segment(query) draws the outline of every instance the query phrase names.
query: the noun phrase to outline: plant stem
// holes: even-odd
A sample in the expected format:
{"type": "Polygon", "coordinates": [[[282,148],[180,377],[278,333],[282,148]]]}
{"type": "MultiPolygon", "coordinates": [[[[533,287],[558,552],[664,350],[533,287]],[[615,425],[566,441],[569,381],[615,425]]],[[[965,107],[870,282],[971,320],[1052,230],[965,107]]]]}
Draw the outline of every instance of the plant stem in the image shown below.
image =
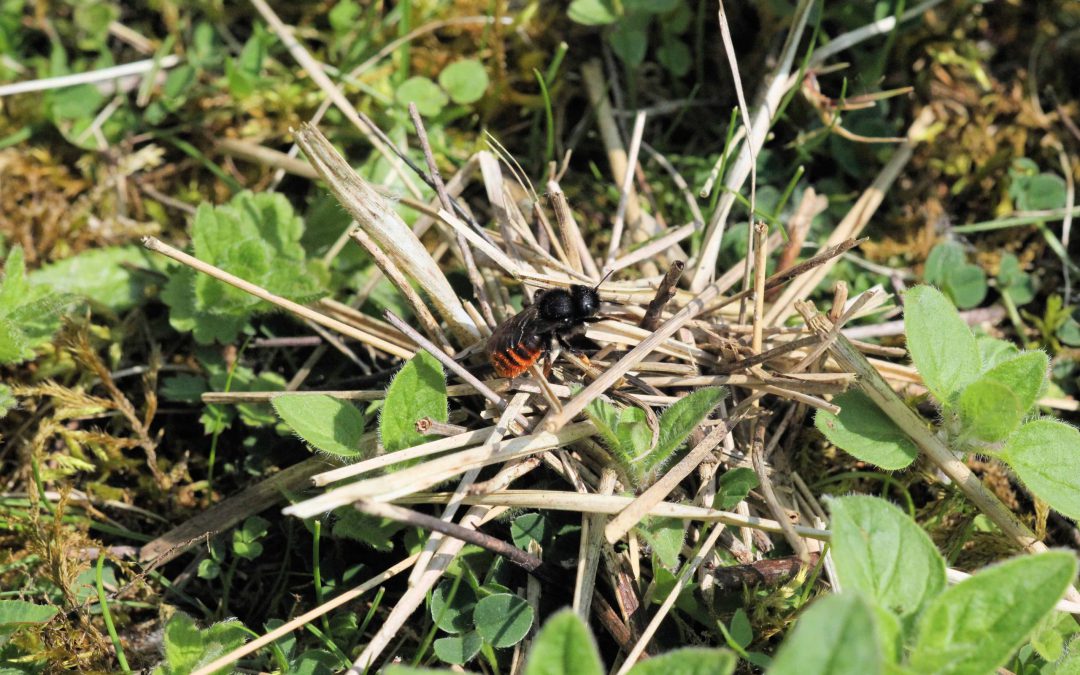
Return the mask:
{"type": "Polygon", "coordinates": [[[108,633],[114,646],[119,664],[123,673],[127,674],[131,673],[122,645],[111,616],[103,583],[103,568],[105,557],[105,552],[103,547],[99,554],[96,567],[96,586],[103,619],[108,633]]]}

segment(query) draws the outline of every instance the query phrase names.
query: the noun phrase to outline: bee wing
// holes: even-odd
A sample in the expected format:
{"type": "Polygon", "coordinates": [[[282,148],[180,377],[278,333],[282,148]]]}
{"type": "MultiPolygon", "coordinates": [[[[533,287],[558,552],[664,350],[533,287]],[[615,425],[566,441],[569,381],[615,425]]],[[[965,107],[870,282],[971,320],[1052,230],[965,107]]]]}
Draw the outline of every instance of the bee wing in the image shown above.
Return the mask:
{"type": "Polygon", "coordinates": [[[546,320],[540,317],[538,306],[533,304],[497,326],[487,344],[489,352],[501,352],[526,342],[532,335],[542,335],[560,327],[560,323],[546,320]]]}

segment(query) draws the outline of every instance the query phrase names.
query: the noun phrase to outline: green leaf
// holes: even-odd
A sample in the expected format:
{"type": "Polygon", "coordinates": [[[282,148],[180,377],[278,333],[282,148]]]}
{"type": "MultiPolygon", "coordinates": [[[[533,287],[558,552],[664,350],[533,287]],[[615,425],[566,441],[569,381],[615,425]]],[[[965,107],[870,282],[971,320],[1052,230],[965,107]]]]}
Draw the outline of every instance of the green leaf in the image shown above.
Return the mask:
{"type": "Polygon", "coordinates": [[[949,272],[944,289],[959,309],[969,309],[982,303],[986,296],[988,289],[986,273],[981,267],[971,264],[963,264],[949,272]]]}
{"type": "Polygon", "coordinates": [[[738,660],[734,653],[724,649],[711,649],[696,647],[688,647],[670,651],[635,664],[626,675],[729,675],[734,672],[738,660]]]}
{"type": "Polygon", "coordinates": [[[10,387],[0,382],[0,419],[2,419],[13,409],[17,407],[18,403],[10,387]]]}
{"type": "Polygon", "coordinates": [[[928,536],[915,522],[893,505],[881,499],[864,496],[850,496],[830,500],[832,539],[831,550],[841,588],[862,593],[865,597],[902,616],[915,614],[928,602],[938,595],[945,586],[945,562],[928,536]]]}
{"type": "Polygon", "coordinates": [[[708,387],[699,389],[680,399],[666,410],[659,418],[659,438],[656,446],[643,463],[650,469],[664,465],[691,433],[716,407],[727,396],[727,390],[721,387],[708,387]]]}
{"type": "Polygon", "coordinates": [[[639,535],[646,541],[662,564],[670,569],[674,569],[678,564],[685,537],[685,523],[678,519],[646,516],[635,528],[639,535]]]}
{"type": "Polygon", "coordinates": [[[340,663],[335,655],[325,650],[311,649],[306,651],[291,663],[287,675],[333,675],[340,663]]]}
{"type": "Polygon", "coordinates": [[[852,389],[834,398],[833,403],[842,407],[839,416],[820,409],[815,414],[815,426],[830,442],[858,459],[869,462],[887,470],[898,470],[909,466],[918,455],[918,448],[906,433],[891,420],[872,400],[859,390],[852,389]]]}
{"type": "Polygon", "coordinates": [[[1035,297],[1035,286],[1031,276],[1021,269],[1018,258],[1013,253],[1006,253],[1002,257],[997,278],[999,290],[1010,297],[1014,304],[1021,305],[1028,303],[1035,297]]]}
{"type": "Polygon", "coordinates": [[[241,527],[233,532],[233,551],[237,556],[250,560],[257,558],[263,552],[263,545],[257,541],[266,536],[270,523],[264,518],[257,516],[251,516],[245,520],[241,527]]]}
{"type": "Polygon", "coordinates": [[[361,455],[359,444],[364,428],[364,416],[352,403],[326,395],[285,394],[274,397],[271,402],[278,416],[303,440],[318,450],[340,457],[355,458],[361,455]]]}
{"type": "Polygon", "coordinates": [[[1033,493],[1060,513],[1074,519],[1080,519],[1080,433],[1073,427],[1054,419],[1039,419],[1026,423],[1007,440],[1001,454],[1020,479],[1033,493]]]}
{"type": "Polygon", "coordinates": [[[477,632],[489,644],[495,648],[504,648],[512,646],[525,637],[532,625],[534,617],[533,609],[524,599],[509,593],[497,593],[486,597],[478,601],[473,612],[473,618],[477,632]]]}
{"type": "MultiPolygon", "coordinates": [[[[620,444],[616,432],[619,422],[619,410],[602,398],[598,397],[587,405],[584,412],[596,427],[598,432],[610,450],[616,452],[620,450],[620,444]]],[[[633,457],[626,457],[627,461],[633,457]]]]}
{"type": "Polygon", "coordinates": [[[645,29],[634,26],[627,22],[619,22],[607,37],[613,52],[627,65],[631,67],[638,67],[644,60],[648,45],[648,35],[645,29]]]}
{"type": "Polygon", "coordinates": [[[453,579],[446,579],[438,585],[431,596],[430,605],[430,613],[433,621],[439,628],[448,633],[456,634],[465,632],[473,627],[473,615],[477,602],[476,594],[469,585],[463,581],[457,581],[453,579]]]}
{"type": "Polygon", "coordinates": [[[112,246],[105,248],[94,248],[44,267],[30,274],[29,281],[32,286],[43,286],[57,291],[88,298],[116,312],[132,308],[145,299],[146,288],[153,280],[152,272],[160,268],[144,248],[133,246],[112,246]],[[142,273],[132,268],[144,268],[148,272],[142,273]]]}
{"type": "Polygon", "coordinates": [[[1047,383],[1049,360],[1046,354],[1040,351],[1026,351],[1010,359],[1001,361],[985,373],[982,379],[992,379],[1011,389],[1017,396],[1025,414],[1031,410],[1047,383]]]}
{"type": "Polygon", "coordinates": [[[455,103],[464,105],[476,102],[484,95],[489,83],[489,79],[483,64],[473,59],[463,59],[452,64],[443,69],[439,76],[439,83],[455,103]]]}
{"type": "MultiPolygon", "coordinates": [[[[318,261],[306,261],[306,254],[300,242],[305,225],[284,196],[276,193],[253,193],[245,191],[236,195],[226,204],[214,207],[204,204],[197,210],[192,226],[192,237],[196,257],[276,294],[298,302],[308,302],[322,295],[327,279],[326,270],[318,261]]],[[[186,267],[172,276],[161,297],[170,307],[170,322],[179,331],[193,331],[197,341],[204,344],[214,341],[231,342],[252,315],[272,309],[270,305],[240,290],[206,275],[197,275],[186,267]]]]}
{"type": "Polygon", "coordinates": [[[817,599],[797,622],[794,630],[779,648],[768,675],[876,675],[884,671],[882,653],[875,628],[876,616],[870,605],[858,593],[830,595],[817,599]]]}
{"type": "Polygon", "coordinates": [[[941,292],[929,286],[916,286],[905,293],[905,329],[909,351],[924,382],[941,404],[947,406],[951,404],[953,396],[977,377],[980,371],[979,350],[973,335],[956,310],[941,292]]]}
{"type": "Polygon", "coordinates": [[[1023,409],[1017,396],[1007,387],[995,381],[980,379],[966,387],[961,394],[958,407],[964,426],[964,432],[975,438],[988,442],[997,442],[1002,440],[1016,429],[1023,416],[1023,409]]]}
{"type": "Polygon", "coordinates": [[[165,399],[171,401],[191,403],[199,403],[202,394],[209,390],[206,378],[200,376],[187,374],[182,374],[174,376],[163,378],[158,394],[165,399]]]}
{"type": "MultiPolygon", "coordinates": [[[[176,612],[166,625],[163,637],[165,663],[154,670],[155,675],[180,675],[189,673],[243,644],[249,636],[241,622],[234,620],[217,623],[203,630],[199,629],[192,618],[181,612],[176,612]]],[[[232,666],[227,666],[214,672],[216,675],[232,672],[232,666]]]]}
{"type": "Polygon", "coordinates": [[[436,117],[446,105],[449,100],[445,92],[430,79],[422,76],[412,76],[399,86],[395,94],[395,98],[400,105],[407,107],[409,103],[415,103],[420,114],[426,117],[436,117]]]}
{"type": "Polygon", "coordinates": [[[524,668],[524,675],[602,675],[606,672],[601,663],[597,647],[587,627],[571,610],[564,610],[557,613],[546,622],[534,640],[524,668]]]}
{"type": "Polygon", "coordinates": [[[418,668],[397,664],[391,664],[382,672],[386,675],[455,675],[455,671],[447,669],[438,669],[418,668]]]}
{"type": "Polygon", "coordinates": [[[727,471],[719,477],[716,495],[713,502],[713,509],[729,511],[746,498],[750,491],[760,484],[756,471],[747,467],[736,467],[727,471]]]}
{"type": "Polygon", "coordinates": [[[409,360],[395,376],[389,387],[385,402],[380,412],[379,429],[381,444],[387,453],[415,446],[432,438],[416,432],[415,423],[426,416],[441,422],[448,422],[448,408],[445,378],[442,364],[426,351],[420,350],[409,360]]]}
{"type": "Polygon", "coordinates": [[[393,535],[405,528],[404,524],[390,519],[373,516],[363,513],[351,506],[337,508],[333,512],[335,518],[331,533],[335,538],[345,538],[360,542],[367,545],[380,552],[391,552],[394,546],[393,535]]]}
{"type": "Polygon", "coordinates": [[[483,644],[482,638],[474,630],[460,635],[456,635],[440,638],[434,641],[433,648],[435,654],[441,661],[452,664],[461,665],[469,661],[476,656],[483,644]]]}
{"type": "Polygon", "coordinates": [[[982,365],[984,372],[992,368],[998,364],[1015,356],[1021,353],[1019,348],[1014,344],[1008,341],[983,335],[976,338],[982,365]]]}
{"type": "Polygon", "coordinates": [[[43,623],[48,621],[59,612],[57,607],[42,605],[20,600],[0,600],[0,626],[43,623]]]}
{"type": "Polygon", "coordinates": [[[673,39],[663,43],[656,53],[657,59],[674,77],[684,77],[689,71],[693,64],[693,56],[687,44],[681,40],[673,39]]]}
{"type": "Polygon", "coordinates": [[[24,253],[21,246],[13,246],[9,253],[4,268],[4,275],[0,285],[0,363],[15,363],[33,358],[35,348],[47,343],[60,326],[60,316],[72,302],[71,295],[54,292],[49,286],[32,286],[26,278],[24,253]]]}
{"type": "Polygon", "coordinates": [[[992,442],[1002,441],[1018,427],[1023,418],[1033,407],[1046,382],[1049,365],[1048,357],[1041,351],[1029,351],[1002,361],[987,371],[977,380],[965,388],[960,397],[959,408],[966,432],[983,441],[992,442]]]}
{"type": "Polygon", "coordinates": [[[1013,181],[1009,191],[1014,198],[1018,209],[1023,211],[1056,209],[1064,207],[1066,200],[1066,182],[1060,176],[1049,173],[1041,173],[1033,176],[1013,176],[1013,181]]]}
{"type": "Polygon", "coordinates": [[[947,590],[934,600],[920,619],[916,638],[909,662],[911,670],[923,673],[948,674],[988,673],[1005,664],[1011,653],[1017,649],[1062,596],[1076,574],[1077,563],[1073,553],[1054,551],[1035,555],[1019,557],[982,571],[947,590]]]}
{"type": "Polygon", "coordinates": [[[935,245],[931,250],[924,265],[923,278],[927,284],[942,287],[946,285],[950,271],[966,264],[966,258],[963,247],[959,243],[951,241],[944,241],[935,245]]]}
{"type": "Polygon", "coordinates": [[[610,0],[572,0],[567,12],[569,18],[574,22],[585,25],[606,25],[615,22],[618,17],[610,0]]]}
{"type": "Polygon", "coordinates": [[[729,629],[732,638],[739,647],[745,648],[753,641],[753,631],[746,612],[740,607],[734,612],[729,629]]]}
{"type": "Polygon", "coordinates": [[[553,535],[550,522],[547,517],[539,513],[527,513],[514,519],[511,525],[511,536],[515,546],[524,550],[528,550],[529,544],[534,541],[540,546],[541,550],[546,549],[552,541],[553,535]]]}

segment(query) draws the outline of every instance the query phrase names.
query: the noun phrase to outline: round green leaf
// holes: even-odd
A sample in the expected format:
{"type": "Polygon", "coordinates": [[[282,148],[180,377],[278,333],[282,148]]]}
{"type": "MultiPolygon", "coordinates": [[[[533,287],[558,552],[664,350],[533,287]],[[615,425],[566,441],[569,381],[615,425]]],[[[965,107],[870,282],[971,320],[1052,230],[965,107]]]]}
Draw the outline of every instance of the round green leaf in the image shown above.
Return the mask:
{"type": "Polygon", "coordinates": [[[692,53],[686,43],[681,40],[673,39],[661,45],[656,54],[659,62],[676,77],[685,76],[689,71],[693,63],[692,53]]]}
{"type": "Polygon", "coordinates": [[[477,631],[484,640],[496,648],[505,648],[514,645],[524,637],[532,625],[534,614],[532,607],[524,600],[514,594],[500,593],[483,598],[477,603],[473,612],[473,618],[477,631]]]}
{"type": "Polygon", "coordinates": [[[585,25],[605,25],[615,22],[617,18],[611,0],[572,0],[567,12],[569,18],[574,22],[585,25]]]}
{"type": "Polygon", "coordinates": [[[551,526],[546,516],[539,513],[527,513],[514,519],[511,525],[511,535],[516,547],[527,550],[530,542],[535,541],[543,549],[549,544],[552,536],[551,526]]]}
{"type": "Polygon", "coordinates": [[[1074,519],[1080,519],[1080,433],[1073,427],[1053,419],[1038,419],[1025,424],[1006,441],[1001,454],[1024,484],[1034,493],[1062,514],[1074,519]]]}
{"type": "Polygon", "coordinates": [[[350,402],[320,394],[283,394],[272,399],[272,404],[279,417],[299,436],[314,448],[339,457],[358,457],[361,453],[359,446],[364,427],[363,415],[350,402]]]}
{"type": "Polygon", "coordinates": [[[449,95],[450,99],[459,104],[467,104],[472,103],[480,99],[488,87],[489,79],[484,67],[479,61],[471,59],[463,59],[448,66],[439,74],[439,83],[449,95]]]}
{"type": "Polygon", "coordinates": [[[473,613],[477,603],[477,598],[471,587],[463,581],[459,582],[454,590],[454,581],[448,579],[439,584],[432,594],[430,605],[430,612],[433,620],[439,628],[449,633],[461,633],[470,629],[473,623],[473,613]]]}
{"type": "Polygon", "coordinates": [[[525,665],[524,675],[601,675],[606,672],[601,663],[598,651],[592,636],[582,621],[572,611],[567,609],[556,614],[547,621],[539,632],[533,644],[525,665]]]}
{"type": "Polygon", "coordinates": [[[1066,183],[1060,176],[1048,173],[1042,173],[1021,180],[1017,190],[1016,206],[1021,210],[1045,210],[1061,208],[1066,204],[1066,183]]]}
{"type": "Polygon", "coordinates": [[[620,22],[608,36],[609,44],[617,56],[628,66],[635,67],[641,64],[644,60],[648,44],[648,36],[645,30],[620,22]]]}
{"type": "Polygon", "coordinates": [[[407,107],[409,103],[415,103],[420,114],[426,117],[433,117],[438,115],[448,102],[448,98],[441,88],[428,78],[421,76],[415,76],[408,79],[398,87],[394,97],[400,104],[407,107]]]}
{"type": "Polygon", "coordinates": [[[887,470],[897,470],[909,466],[918,455],[918,448],[906,433],[901,429],[872,401],[859,390],[850,390],[834,398],[833,402],[841,407],[840,415],[836,415],[824,410],[818,410],[815,417],[815,426],[832,443],[858,459],[869,462],[887,470]]]}
{"type": "Polygon", "coordinates": [[[433,645],[434,652],[441,661],[452,664],[461,665],[471,660],[479,651],[483,643],[482,639],[474,630],[460,635],[455,635],[436,639],[433,645]]]}
{"type": "Polygon", "coordinates": [[[976,265],[964,264],[949,271],[945,286],[957,306],[962,309],[968,309],[979,305],[985,298],[988,289],[986,275],[982,268],[976,265]]]}

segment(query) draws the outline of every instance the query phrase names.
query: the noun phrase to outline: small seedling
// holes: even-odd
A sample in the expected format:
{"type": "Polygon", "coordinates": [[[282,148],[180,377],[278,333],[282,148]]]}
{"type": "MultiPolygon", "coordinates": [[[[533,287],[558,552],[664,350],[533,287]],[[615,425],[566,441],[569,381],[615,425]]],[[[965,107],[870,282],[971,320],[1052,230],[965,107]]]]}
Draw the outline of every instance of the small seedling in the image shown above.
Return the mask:
{"type": "Polygon", "coordinates": [[[832,555],[841,592],[819,599],[805,612],[775,657],[769,675],[905,672],[962,674],[995,672],[1048,619],[1077,572],[1077,561],[1071,553],[1060,551],[1018,557],[986,569],[946,590],[945,561],[928,536],[915,522],[890,503],[874,497],[854,496],[831,500],[832,555]]]}
{"type": "MultiPolygon", "coordinates": [[[[1048,358],[1042,351],[1020,351],[1007,343],[988,337],[976,338],[944,294],[930,286],[917,286],[905,295],[905,330],[912,359],[941,413],[937,432],[956,451],[994,456],[1007,464],[1032,493],[1066,516],[1080,518],[1080,431],[1055,419],[1037,417],[1036,402],[1048,384],[1048,358]]],[[[906,468],[917,456],[917,449],[904,430],[899,427],[861,392],[851,391],[836,399],[842,409],[839,415],[818,411],[815,425],[834,444],[858,458],[892,470],[906,468]]]]}
{"type": "Polygon", "coordinates": [[[653,435],[642,409],[634,407],[627,407],[620,410],[598,397],[584,411],[596,427],[615,460],[634,486],[644,488],[656,480],[660,471],[670,460],[696,426],[701,423],[724,398],[727,392],[722,388],[702,388],[680,399],[660,416],[657,440],[653,446],[653,435]]]}

